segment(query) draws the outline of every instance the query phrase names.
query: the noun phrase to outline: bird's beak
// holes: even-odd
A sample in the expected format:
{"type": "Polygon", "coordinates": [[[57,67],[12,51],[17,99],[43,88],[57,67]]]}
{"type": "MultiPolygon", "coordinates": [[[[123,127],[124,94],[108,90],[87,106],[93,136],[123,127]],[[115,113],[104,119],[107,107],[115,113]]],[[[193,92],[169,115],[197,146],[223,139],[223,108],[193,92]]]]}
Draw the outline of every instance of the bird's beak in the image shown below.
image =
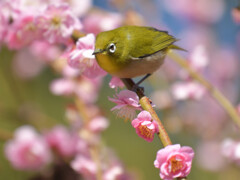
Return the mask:
{"type": "Polygon", "coordinates": [[[96,54],[104,52],[106,50],[99,49],[95,49],[93,53],[92,54],[92,55],[96,55],[96,54]]]}

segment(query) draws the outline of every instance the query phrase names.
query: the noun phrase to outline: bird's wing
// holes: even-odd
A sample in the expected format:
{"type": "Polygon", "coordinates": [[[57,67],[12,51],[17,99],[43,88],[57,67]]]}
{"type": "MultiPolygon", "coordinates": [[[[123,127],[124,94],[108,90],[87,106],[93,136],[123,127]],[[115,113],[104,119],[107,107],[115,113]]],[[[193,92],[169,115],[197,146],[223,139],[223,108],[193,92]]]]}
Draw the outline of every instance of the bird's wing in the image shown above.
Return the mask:
{"type": "Polygon", "coordinates": [[[132,37],[135,43],[134,46],[134,50],[133,48],[130,52],[130,56],[134,59],[140,59],[151,55],[165,49],[170,47],[173,43],[177,41],[174,37],[170,35],[165,31],[160,31],[156,29],[148,27],[144,27],[147,29],[135,31],[133,37],[132,37]]]}

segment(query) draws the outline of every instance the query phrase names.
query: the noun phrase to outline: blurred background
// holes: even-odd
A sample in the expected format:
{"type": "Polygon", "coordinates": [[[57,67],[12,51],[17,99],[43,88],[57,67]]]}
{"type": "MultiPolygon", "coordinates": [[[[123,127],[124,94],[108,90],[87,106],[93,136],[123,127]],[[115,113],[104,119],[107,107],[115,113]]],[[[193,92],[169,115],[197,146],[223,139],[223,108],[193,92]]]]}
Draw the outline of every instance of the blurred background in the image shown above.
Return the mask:
{"type": "MultiPolygon", "coordinates": [[[[96,33],[126,24],[151,26],[162,30],[166,30],[180,41],[176,43],[188,51],[179,53],[191,63],[199,68],[195,69],[216,87],[237,107],[240,102],[240,78],[239,63],[240,35],[239,30],[240,12],[234,10],[240,2],[236,0],[153,0],[94,0],[89,2],[90,6],[80,17],[86,33],[96,33]],[[101,25],[96,25],[97,21],[101,25]]],[[[240,176],[240,157],[226,157],[228,149],[224,147],[224,142],[230,139],[235,142],[240,141],[239,131],[226,113],[211,96],[200,87],[197,87],[187,94],[186,83],[195,82],[177,65],[171,59],[167,58],[162,68],[143,83],[146,95],[150,96],[174,144],[190,146],[195,150],[195,157],[189,179],[200,180],[204,179],[219,180],[225,179],[238,180],[240,176]],[[185,91],[184,95],[179,92],[185,91]]],[[[50,90],[50,84],[55,79],[61,77],[49,64],[33,55],[29,55],[29,46],[25,47],[20,50],[10,50],[6,45],[2,45],[0,51],[0,137],[1,141],[0,166],[0,179],[29,179],[37,173],[15,170],[6,159],[4,152],[4,143],[9,139],[16,128],[22,125],[29,124],[41,130],[53,127],[57,124],[69,125],[66,115],[66,109],[73,101],[71,97],[56,96],[50,90]]],[[[115,90],[110,88],[108,84],[111,78],[108,74],[102,81],[96,102],[102,112],[109,120],[110,124],[108,128],[102,132],[103,143],[112,148],[127,170],[133,174],[138,180],[159,179],[159,170],[153,166],[157,151],[163,146],[157,137],[150,144],[137,136],[129,121],[125,122],[110,110],[114,105],[107,97],[113,97],[115,90]]]]}

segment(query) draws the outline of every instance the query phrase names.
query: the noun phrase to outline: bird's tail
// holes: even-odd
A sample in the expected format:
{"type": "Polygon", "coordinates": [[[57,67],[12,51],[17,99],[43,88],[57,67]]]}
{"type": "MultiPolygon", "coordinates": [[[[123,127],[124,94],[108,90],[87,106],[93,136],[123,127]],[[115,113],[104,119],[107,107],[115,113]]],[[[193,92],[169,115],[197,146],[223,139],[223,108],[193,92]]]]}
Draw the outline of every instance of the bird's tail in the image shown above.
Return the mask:
{"type": "Polygon", "coordinates": [[[173,44],[169,46],[169,49],[173,49],[185,51],[188,51],[176,45],[173,44]]]}

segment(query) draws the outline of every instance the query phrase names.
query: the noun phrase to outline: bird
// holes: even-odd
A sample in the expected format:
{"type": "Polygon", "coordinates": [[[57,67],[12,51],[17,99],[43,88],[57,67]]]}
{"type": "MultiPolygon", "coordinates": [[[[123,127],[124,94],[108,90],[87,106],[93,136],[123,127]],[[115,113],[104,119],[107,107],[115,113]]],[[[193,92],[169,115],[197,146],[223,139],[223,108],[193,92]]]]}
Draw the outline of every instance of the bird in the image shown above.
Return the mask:
{"type": "Polygon", "coordinates": [[[172,49],[185,50],[180,47],[174,44],[178,39],[171,35],[166,31],[162,31],[152,27],[138,26],[124,26],[108,31],[100,32],[96,37],[95,48],[93,53],[100,67],[113,76],[123,79],[130,78],[134,78],[140,76],[145,75],[139,84],[154,72],[160,68],[163,63],[168,50],[172,49]]]}

